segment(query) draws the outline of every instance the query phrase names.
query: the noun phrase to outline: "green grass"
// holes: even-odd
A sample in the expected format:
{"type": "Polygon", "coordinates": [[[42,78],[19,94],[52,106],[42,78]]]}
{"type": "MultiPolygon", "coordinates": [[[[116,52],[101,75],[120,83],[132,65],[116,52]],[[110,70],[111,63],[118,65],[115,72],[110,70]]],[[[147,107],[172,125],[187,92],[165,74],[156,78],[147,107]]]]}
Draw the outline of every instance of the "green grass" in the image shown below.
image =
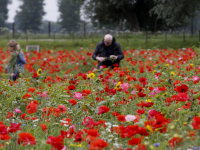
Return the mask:
{"type": "MultiPolygon", "coordinates": [[[[18,36],[18,38],[9,38],[5,36],[1,35],[0,38],[0,47],[6,48],[7,47],[7,43],[9,40],[13,40],[13,39],[20,43],[21,46],[24,51],[26,47],[26,45],[40,45],[40,49],[53,49],[55,46],[57,50],[62,50],[66,49],[73,50],[79,50],[81,46],[84,50],[89,49],[94,49],[97,44],[102,40],[104,35],[96,35],[92,34],[94,35],[87,35],[86,37],[79,35],[80,36],[75,35],[73,39],[71,35],[65,35],[67,36],[62,35],[56,36],[56,39],[52,38],[48,38],[48,36],[42,35],[31,35],[28,40],[27,40],[25,36],[18,36]],[[92,44],[95,47],[91,47],[92,44]]],[[[156,36],[151,34],[148,35],[147,42],[146,41],[146,35],[143,33],[139,34],[113,34],[113,35],[116,39],[117,42],[119,42],[123,50],[126,50],[130,48],[135,49],[141,49],[139,48],[148,49],[162,48],[173,49],[184,48],[188,47],[192,47],[194,46],[199,47],[199,36],[196,35],[192,37],[190,35],[186,35],[185,38],[185,42],[184,42],[182,34],[168,34],[166,38],[164,34],[160,34],[156,36]]]]}

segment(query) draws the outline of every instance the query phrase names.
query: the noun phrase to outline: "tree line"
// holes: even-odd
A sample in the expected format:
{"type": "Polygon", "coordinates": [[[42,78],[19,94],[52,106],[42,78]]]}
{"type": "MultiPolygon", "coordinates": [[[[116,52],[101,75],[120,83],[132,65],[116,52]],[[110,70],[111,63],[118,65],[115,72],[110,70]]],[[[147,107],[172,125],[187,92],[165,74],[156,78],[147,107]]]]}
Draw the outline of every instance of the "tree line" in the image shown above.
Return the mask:
{"type": "MultiPolygon", "coordinates": [[[[86,19],[95,27],[100,28],[105,27],[105,28],[122,30],[139,31],[149,30],[151,31],[160,30],[164,30],[182,28],[189,24],[193,25],[194,18],[200,13],[199,9],[200,5],[200,0],[134,0],[57,0],[60,16],[57,22],[59,24],[60,28],[64,28],[68,31],[74,31],[78,30],[83,21],[80,16],[84,14],[86,19]]],[[[16,15],[14,19],[17,29],[21,31],[31,30],[35,32],[39,31],[42,25],[42,19],[45,14],[44,9],[44,0],[20,0],[21,2],[20,10],[16,12],[16,15]]],[[[13,0],[0,0],[0,27],[5,27],[8,16],[8,12],[7,5],[13,0]]]]}

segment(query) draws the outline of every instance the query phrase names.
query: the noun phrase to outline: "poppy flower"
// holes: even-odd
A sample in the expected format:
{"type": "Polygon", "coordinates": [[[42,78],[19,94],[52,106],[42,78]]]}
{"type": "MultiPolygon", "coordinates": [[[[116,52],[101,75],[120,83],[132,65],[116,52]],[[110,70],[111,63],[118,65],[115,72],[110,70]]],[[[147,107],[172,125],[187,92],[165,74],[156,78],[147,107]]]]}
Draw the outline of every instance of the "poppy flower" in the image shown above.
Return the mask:
{"type": "Polygon", "coordinates": [[[179,86],[176,88],[178,93],[187,93],[188,89],[188,86],[186,85],[183,85],[179,86]]]}
{"type": "Polygon", "coordinates": [[[68,99],[69,103],[73,105],[73,106],[77,104],[77,101],[73,99],[69,99],[69,101],[68,99]]]}
{"type": "Polygon", "coordinates": [[[73,85],[69,85],[68,88],[68,90],[75,90],[77,88],[73,85]]]}
{"type": "Polygon", "coordinates": [[[90,145],[89,150],[95,150],[93,149],[97,150],[100,150],[107,147],[109,144],[103,140],[101,139],[96,139],[96,140],[91,142],[90,145]]]}
{"type": "Polygon", "coordinates": [[[195,130],[200,129],[200,117],[196,116],[194,116],[193,119],[193,123],[191,124],[195,130]]]}
{"type": "Polygon", "coordinates": [[[47,141],[46,142],[46,143],[51,145],[53,149],[62,150],[62,148],[65,146],[63,144],[64,142],[62,138],[63,137],[59,137],[49,136],[47,141]]]}
{"type": "Polygon", "coordinates": [[[183,138],[177,137],[172,137],[174,138],[170,139],[169,144],[169,146],[173,148],[178,145],[180,145],[180,144],[183,140],[183,138]]]}
{"type": "Polygon", "coordinates": [[[48,127],[44,124],[41,124],[41,128],[46,134],[47,128],[48,127]]]}
{"type": "Polygon", "coordinates": [[[32,133],[26,132],[22,132],[24,133],[20,133],[19,136],[20,140],[23,142],[23,146],[28,145],[26,144],[35,145],[36,144],[35,137],[30,134],[32,133]]]}
{"type": "Polygon", "coordinates": [[[106,106],[100,106],[99,109],[98,115],[109,112],[110,110],[110,108],[106,106]]]}
{"type": "Polygon", "coordinates": [[[117,120],[121,122],[126,122],[126,118],[125,120],[126,115],[118,115],[117,117],[119,118],[117,120]]]}
{"type": "Polygon", "coordinates": [[[8,132],[11,133],[15,133],[19,130],[23,130],[20,128],[21,123],[16,124],[18,123],[11,123],[11,127],[10,125],[9,128],[8,132]]]}
{"type": "Polygon", "coordinates": [[[37,112],[37,104],[33,103],[29,103],[27,107],[26,108],[27,113],[32,114],[36,112],[37,112]]]}
{"type": "Polygon", "coordinates": [[[132,139],[128,141],[128,144],[134,146],[140,144],[141,144],[142,141],[141,138],[138,138],[132,137],[132,139]]]}
{"type": "Polygon", "coordinates": [[[74,93],[74,96],[73,97],[78,100],[83,99],[82,94],[78,92],[74,93]]]}
{"type": "Polygon", "coordinates": [[[65,106],[63,105],[58,105],[58,108],[57,108],[60,112],[64,114],[66,111],[67,110],[65,106]]]}

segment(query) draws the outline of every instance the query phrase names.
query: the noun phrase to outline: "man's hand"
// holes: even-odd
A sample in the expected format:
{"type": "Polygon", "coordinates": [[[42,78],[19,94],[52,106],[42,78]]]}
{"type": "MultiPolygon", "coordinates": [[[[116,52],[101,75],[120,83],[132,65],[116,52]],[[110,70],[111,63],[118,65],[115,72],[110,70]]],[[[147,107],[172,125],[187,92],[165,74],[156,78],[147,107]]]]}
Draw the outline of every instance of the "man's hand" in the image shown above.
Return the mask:
{"type": "Polygon", "coordinates": [[[18,51],[16,51],[16,54],[19,55],[21,53],[18,51]]]}
{"type": "Polygon", "coordinates": [[[114,58],[117,59],[117,56],[113,55],[110,55],[110,58],[114,58]]]}
{"type": "Polygon", "coordinates": [[[97,60],[101,62],[105,61],[105,58],[103,57],[96,57],[96,61],[97,60]]]}
{"type": "Polygon", "coordinates": [[[12,73],[11,72],[11,77],[16,76],[16,74],[12,73]]]}

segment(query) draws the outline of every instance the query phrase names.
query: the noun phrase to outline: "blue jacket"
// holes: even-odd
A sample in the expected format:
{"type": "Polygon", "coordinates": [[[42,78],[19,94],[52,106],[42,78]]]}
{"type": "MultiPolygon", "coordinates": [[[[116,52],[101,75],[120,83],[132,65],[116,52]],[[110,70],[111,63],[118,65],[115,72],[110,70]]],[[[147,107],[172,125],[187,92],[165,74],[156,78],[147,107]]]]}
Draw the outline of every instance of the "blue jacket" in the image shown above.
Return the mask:
{"type": "MultiPolygon", "coordinates": [[[[21,72],[24,72],[24,64],[26,64],[26,60],[24,58],[22,53],[20,52],[18,56],[18,58],[16,64],[16,71],[13,73],[18,74],[21,72]]],[[[8,73],[8,69],[7,67],[7,71],[8,73]]]]}
{"type": "Polygon", "coordinates": [[[26,64],[26,60],[24,59],[23,54],[20,51],[19,56],[17,60],[17,63],[16,64],[17,64],[17,68],[15,74],[19,74],[20,71],[24,72],[24,64],[26,64]],[[19,71],[19,70],[21,70],[19,71]]]}

